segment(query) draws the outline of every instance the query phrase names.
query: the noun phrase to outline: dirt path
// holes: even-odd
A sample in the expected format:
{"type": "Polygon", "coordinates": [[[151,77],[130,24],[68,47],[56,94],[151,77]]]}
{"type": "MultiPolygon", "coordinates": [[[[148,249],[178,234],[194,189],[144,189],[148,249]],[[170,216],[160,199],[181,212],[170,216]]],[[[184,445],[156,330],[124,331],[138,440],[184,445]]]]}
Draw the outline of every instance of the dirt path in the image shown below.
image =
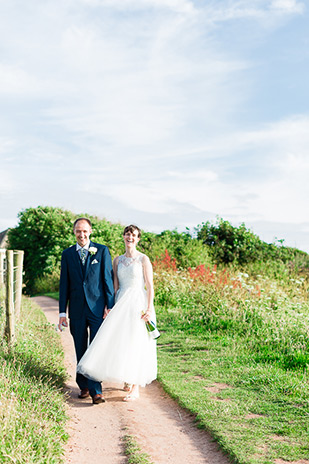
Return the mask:
{"type": "MultiPolygon", "coordinates": [[[[123,452],[122,437],[127,433],[132,434],[136,439],[141,449],[149,455],[155,464],[228,464],[229,460],[222,454],[217,445],[206,432],[196,428],[193,416],[183,409],[166,394],[158,382],[154,382],[149,386],[141,389],[141,397],[137,402],[126,403],[121,400],[126,393],[122,390],[122,385],[110,384],[103,384],[103,393],[107,403],[99,405],[92,405],[91,399],[81,400],[77,398],[79,391],[74,381],[76,364],[72,338],[67,328],[61,335],[63,345],[65,353],[65,362],[70,378],[66,385],[68,396],[68,414],[70,418],[68,430],[70,437],[66,447],[66,464],[85,464],[91,462],[98,464],[123,464],[127,462],[123,452]]],[[[41,307],[50,323],[57,324],[58,318],[58,304],[55,300],[45,297],[36,297],[32,299],[41,307]]]]}

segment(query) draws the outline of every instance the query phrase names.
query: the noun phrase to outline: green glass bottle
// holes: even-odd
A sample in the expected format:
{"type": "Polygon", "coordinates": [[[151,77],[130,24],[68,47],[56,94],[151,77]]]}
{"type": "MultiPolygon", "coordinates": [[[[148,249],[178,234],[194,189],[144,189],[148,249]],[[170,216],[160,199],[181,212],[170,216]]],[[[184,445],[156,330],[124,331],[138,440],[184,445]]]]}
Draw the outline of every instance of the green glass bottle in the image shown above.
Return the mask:
{"type": "Polygon", "coordinates": [[[149,334],[153,339],[156,339],[160,337],[160,333],[156,326],[156,324],[152,321],[147,321],[146,323],[146,327],[149,334]]]}

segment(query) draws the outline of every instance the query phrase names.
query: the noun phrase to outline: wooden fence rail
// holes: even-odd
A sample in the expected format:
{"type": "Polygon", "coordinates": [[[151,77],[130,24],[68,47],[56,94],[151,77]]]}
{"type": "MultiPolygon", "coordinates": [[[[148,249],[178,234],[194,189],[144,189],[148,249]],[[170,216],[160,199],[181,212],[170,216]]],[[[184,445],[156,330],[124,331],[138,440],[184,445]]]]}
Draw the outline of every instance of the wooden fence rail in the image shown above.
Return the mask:
{"type": "Polygon", "coordinates": [[[18,320],[20,313],[22,290],[23,260],[24,252],[17,250],[6,250],[0,249],[0,285],[5,286],[5,301],[6,315],[5,336],[9,346],[14,343],[15,335],[15,321],[18,320]]]}

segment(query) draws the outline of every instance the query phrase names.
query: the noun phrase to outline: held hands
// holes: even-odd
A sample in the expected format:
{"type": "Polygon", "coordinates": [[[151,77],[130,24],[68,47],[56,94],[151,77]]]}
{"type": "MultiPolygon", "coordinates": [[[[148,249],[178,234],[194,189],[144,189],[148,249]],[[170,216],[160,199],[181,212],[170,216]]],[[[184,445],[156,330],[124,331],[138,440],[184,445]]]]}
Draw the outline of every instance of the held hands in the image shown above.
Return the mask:
{"type": "Polygon", "coordinates": [[[68,326],[67,318],[65,317],[60,317],[59,320],[58,329],[59,327],[60,332],[62,332],[64,328],[68,326]]]}
{"type": "Polygon", "coordinates": [[[103,320],[107,317],[107,316],[111,310],[111,309],[104,308],[106,309],[104,309],[103,320]]]}

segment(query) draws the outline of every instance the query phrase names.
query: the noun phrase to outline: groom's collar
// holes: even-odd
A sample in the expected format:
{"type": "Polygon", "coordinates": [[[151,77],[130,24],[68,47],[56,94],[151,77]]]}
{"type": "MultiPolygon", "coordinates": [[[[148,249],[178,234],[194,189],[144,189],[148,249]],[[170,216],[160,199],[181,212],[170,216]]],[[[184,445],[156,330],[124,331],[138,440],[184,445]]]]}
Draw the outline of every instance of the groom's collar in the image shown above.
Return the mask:
{"type": "Polygon", "coordinates": [[[81,247],[77,242],[76,245],[76,251],[78,251],[82,248],[85,248],[83,249],[88,250],[90,246],[90,241],[83,247],[81,247]]]}

